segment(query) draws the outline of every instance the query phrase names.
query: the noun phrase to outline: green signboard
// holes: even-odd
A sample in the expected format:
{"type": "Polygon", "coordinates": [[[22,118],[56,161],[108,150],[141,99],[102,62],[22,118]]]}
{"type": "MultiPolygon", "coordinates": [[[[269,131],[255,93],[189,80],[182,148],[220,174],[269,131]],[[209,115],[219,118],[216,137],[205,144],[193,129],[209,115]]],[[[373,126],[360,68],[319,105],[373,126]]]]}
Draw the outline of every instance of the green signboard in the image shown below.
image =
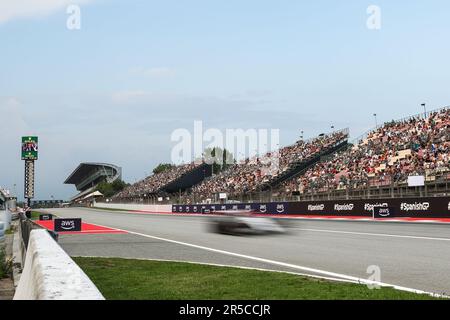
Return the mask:
{"type": "Polygon", "coordinates": [[[26,137],[22,137],[22,150],[21,152],[22,156],[22,160],[37,160],[38,158],[38,137],[34,136],[28,136],[26,137]]]}

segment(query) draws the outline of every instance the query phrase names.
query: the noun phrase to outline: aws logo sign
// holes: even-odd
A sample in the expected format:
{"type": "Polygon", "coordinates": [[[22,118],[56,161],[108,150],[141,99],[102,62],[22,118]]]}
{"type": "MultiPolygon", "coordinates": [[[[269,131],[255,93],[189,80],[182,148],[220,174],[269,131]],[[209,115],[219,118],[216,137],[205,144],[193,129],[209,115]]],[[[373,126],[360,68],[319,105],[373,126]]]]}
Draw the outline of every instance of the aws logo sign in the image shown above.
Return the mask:
{"type": "MultiPolygon", "coordinates": [[[[286,211],[286,209],[285,204],[280,203],[275,205],[275,209],[276,213],[285,213],[286,211]]],[[[268,206],[266,204],[263,204],[259,205],[259,212],[262,213],[267,213],[268,211],[268,206]]]]}
{"type": "Polygon", "coordinates": [[[391,216],[392,210],[393,212],[392,208],[386,207],[375,207],[374,209],[374,213],[376,216],[383,217],[387,217],[391,216]]]}
{"type": "Polygon", "coordinates": [[[81,223],[81,218],[62,218],[58,219],[54,219],[54,231],[57,232],[77,231],[81,231],[82,221],[81,223]]]}
{"type": "Polygon", "coordinates": [[[277,204],[276,209],[277,212],[280,213],[284,213],[285,211],[285,205],[283,204],[277,204]]]}

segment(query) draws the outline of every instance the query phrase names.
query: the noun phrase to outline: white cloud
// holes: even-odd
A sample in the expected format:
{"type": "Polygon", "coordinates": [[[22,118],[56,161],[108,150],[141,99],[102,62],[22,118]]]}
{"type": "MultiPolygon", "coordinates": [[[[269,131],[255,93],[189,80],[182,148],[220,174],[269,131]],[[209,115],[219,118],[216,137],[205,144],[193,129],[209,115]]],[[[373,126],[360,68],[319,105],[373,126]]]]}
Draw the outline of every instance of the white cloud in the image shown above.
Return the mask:
{"type": "Polygon", "coordinates": [[[29,18],[36,17],[45,16],[66,8],[72,4],[84,4],[93,0],[0,0],[0,23],[4,23],[11,20],[19,18],[29,18]]]}

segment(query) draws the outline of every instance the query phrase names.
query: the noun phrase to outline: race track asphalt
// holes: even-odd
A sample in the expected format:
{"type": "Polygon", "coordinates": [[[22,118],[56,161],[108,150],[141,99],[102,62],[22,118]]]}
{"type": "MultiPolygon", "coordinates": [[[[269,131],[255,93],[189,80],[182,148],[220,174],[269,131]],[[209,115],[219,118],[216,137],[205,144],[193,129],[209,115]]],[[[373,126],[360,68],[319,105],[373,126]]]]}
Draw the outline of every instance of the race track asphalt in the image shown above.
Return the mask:
{"type": "Polygon", "coordinates": [[[450,294],[450,224],[444,224],[305,220],[290,220],[289,232],[283,235],[265,236],[234,236],[217,234],[206,232],[211,217],[203,216],[183,216],[152,214],[142,214],[79,208],[48,209],[48,211],[62,217],[80,217],[85,222],[121,229],[131,232],[127,234],[71,235],[60,235],[59,243],[71,256],[98,256],[188,261],[279,270],[337,278],[349,276],[366,279],[371,275],[367,272],[368,266],[378,266],[380,271],[381,282],[440,294],[450,294]]]}

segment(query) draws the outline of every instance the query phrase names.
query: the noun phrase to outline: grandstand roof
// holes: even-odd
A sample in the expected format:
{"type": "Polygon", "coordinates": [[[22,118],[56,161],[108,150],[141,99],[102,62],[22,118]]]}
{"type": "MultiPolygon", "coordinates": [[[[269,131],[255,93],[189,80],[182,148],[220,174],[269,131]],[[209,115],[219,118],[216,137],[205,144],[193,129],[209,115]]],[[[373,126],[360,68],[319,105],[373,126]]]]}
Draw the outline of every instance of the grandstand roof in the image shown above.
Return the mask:
{"type": "Polygon", "coordinates": [[[81,163],[69,176],[65,181],[64,184],[73,184],[77,186],[77,190],[83,191],[90,187],[101,179],[106,179],[109,183],[121,177],[121,168],[117,166],[111,164],[103,163],[81,163]]]}

